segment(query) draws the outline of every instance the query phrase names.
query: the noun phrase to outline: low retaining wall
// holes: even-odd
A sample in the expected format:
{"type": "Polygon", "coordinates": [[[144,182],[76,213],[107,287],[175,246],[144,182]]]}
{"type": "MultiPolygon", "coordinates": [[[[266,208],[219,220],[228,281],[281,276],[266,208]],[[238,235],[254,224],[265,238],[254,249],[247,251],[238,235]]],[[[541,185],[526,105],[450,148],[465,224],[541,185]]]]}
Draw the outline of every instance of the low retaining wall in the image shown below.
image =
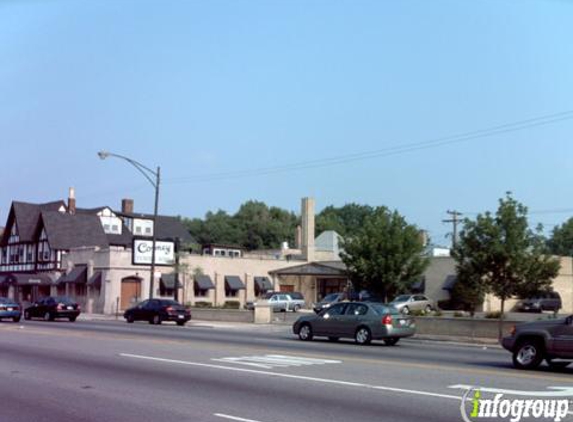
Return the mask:
{"type": "MultiPolygon", "coordinates": [[[[498,329],[499,321],[495,319],[450,318],[442,317],[416,317],[416,334],[427,335],[438,335],[483,338],[498,339],[498,329]]],[[[503,335],[508,334],[512,326],[520,322],[504,320],[503,325],[503,335]]]]}
{"type": "Polygon", "coordinates": [[[198,320],[231,322],[254,323],[254,312],[245,310],[221,309],[197,308],[191,308],[192,318],[198,320]]]}

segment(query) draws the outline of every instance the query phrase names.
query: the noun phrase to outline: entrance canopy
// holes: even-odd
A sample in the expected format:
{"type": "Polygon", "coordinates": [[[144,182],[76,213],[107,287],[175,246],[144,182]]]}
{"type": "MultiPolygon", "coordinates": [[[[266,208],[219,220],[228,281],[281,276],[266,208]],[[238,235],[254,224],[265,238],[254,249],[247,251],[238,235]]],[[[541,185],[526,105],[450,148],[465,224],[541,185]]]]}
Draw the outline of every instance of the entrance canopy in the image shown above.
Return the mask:
{"type": "Polygon", "coordinates": [[[12,284],[19,286],[31,286],[38,285],[49,286],[55,284],[56,274],[52,273],[13,273],[5,276],[5,283],[12,284]]]}

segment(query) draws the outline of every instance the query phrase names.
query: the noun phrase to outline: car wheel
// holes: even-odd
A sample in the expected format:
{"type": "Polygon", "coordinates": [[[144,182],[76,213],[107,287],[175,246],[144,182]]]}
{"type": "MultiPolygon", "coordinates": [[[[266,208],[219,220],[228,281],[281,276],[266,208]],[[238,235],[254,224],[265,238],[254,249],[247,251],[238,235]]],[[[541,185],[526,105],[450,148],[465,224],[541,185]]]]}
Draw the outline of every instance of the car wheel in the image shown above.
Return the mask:
{"type": "Polygon", "coordinates": [[[180,326],[184,326],[186,322],[184,321],[177,321],[177,325],[180,326]]]}
{"type": "Polygon", "coordinates": [[[387,338],[383,340],[386,345],[389,346],[393,346],[397,344],[400,339],[397,337],[390,337],[392,338],[387,338]]]}
{"type": "Polygon", "coordinates": [[[311,325],[307,323],[301,326],[299,330],[299,334],[298,335],[300,340],[305,341],[311,341],[313,338],[313,334],[311,325]]]}
{"type": "Polygon", "coordinates": [[[27,320],[31,320],[31,316],[29,312],[30,311],[25,311],[24,314],[24,319],[27,320]]]}
{"type": "Polygon", "coordinates": [[[432,311],[433,310],[431,305],[427,305],[425,309],[425,313],[431,313],[432,311]]]}
{"type": "Polygon", "coordinates": [[[328,340],[332,342],[336,342],[339,341],[339,337],[330,336],[329,338],[328,336],[328,340]]]}
{"type": "Polygon", "coordinates": [[[406,306],[402,309],[402,313],[406,315],[408,315],[410,312],[409,308],[410,307],[406,306]]]}
{"type": "Polygon", "coordinates": [[[54,319],[54,318],[50,312],[46,312],[44,315],[44,320],[47,321],[53,321],[54,319]]]}
{"type": "Polygon", "coordinates": [[[13,317],[13,322],[17,323],[20,322],[21,317],[19,316],[17,317],[13,317]]]}
{"type": "Polygon", "coordinates": [[[75,322],[77,317],[73,316],[74,317],[69,317],[69,321],[71,322],[75,322]]]}
{"type": "Polygon", "coordinates": [[[547,364],[552,368],[557,369],[562,369],[567,367],[572,362],[564,361],[555,361],[551,359],[546,359],[547,364]]]}
{"type": "Polygon", "coordinates": [[[536,340],[525,340],[520,342],[513,354],[513,363],[516,368],[521,369],[533,369],[539,366],[543,359],[543,355],[542,344],[536,340]]]}
{"type": "Polygon", "coordinates": [[[135,320],[133,315],[131,314],[129,314],[126,318],[127,323],[134,323],[135,320]]]}
{"type": "Polygon", "coordinates": [[[366,327],[360,327],[356,330],[355,335],[355,339],[356,343],[362,345],[366,345],[370,343],[372,339],[370,330],[366,327]]]}
{"type": "Polygon", "coordinates": [[[153,318],[152,323],[155,325],[160,325],[162,322],[162,320],[160,316],[159,315],[155,315],[153,318]]]}
{"type": "Polygon", "coordinates": [[[301,306],[299,305],[295,305],[293,309],[294,314],[295,313],[298,312],[301,308],[301,306]]]}

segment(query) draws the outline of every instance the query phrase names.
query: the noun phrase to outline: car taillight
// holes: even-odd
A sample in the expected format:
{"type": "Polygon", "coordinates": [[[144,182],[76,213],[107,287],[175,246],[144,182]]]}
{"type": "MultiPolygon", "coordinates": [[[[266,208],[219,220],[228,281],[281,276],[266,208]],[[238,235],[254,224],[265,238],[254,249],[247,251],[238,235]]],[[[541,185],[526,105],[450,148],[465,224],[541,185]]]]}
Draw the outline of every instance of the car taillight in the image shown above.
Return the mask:
{"type": "Polygon", "coordinates": [[[385,315],[382,319],[382,321],[381,321],[383,325],[392,325],[393,320],[391,315],[385,315]]]}
{"type": "Polygon", "coordinates": [[[170,313],[173,312],[174,309],[170,306],[166,308],[166,312],[170,313]]]}
{"type": "Polygon", "coordinates": [[[81,310],[81,306],[78,304],[76,308],[78,311],[81,310]]]}
{"type": "Polygon", "coordinates": [[[62,310],[64,309],[64,305],[62,304],[58,304],[57,306],[57,310],[62,310]]]}

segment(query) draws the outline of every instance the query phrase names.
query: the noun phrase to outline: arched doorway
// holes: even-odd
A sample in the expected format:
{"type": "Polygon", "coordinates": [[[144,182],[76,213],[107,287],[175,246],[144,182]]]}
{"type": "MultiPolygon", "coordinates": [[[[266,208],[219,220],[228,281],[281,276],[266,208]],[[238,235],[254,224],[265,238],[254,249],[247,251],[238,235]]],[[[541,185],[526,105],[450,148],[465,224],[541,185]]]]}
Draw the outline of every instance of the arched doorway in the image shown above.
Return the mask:
{"type": "Polygon", "coordinates": [[[122,311],[132,306],[141,300],[141,278],[136,276],[132,276],[121,279],[121,300],[120,304],[122,311]]]}

